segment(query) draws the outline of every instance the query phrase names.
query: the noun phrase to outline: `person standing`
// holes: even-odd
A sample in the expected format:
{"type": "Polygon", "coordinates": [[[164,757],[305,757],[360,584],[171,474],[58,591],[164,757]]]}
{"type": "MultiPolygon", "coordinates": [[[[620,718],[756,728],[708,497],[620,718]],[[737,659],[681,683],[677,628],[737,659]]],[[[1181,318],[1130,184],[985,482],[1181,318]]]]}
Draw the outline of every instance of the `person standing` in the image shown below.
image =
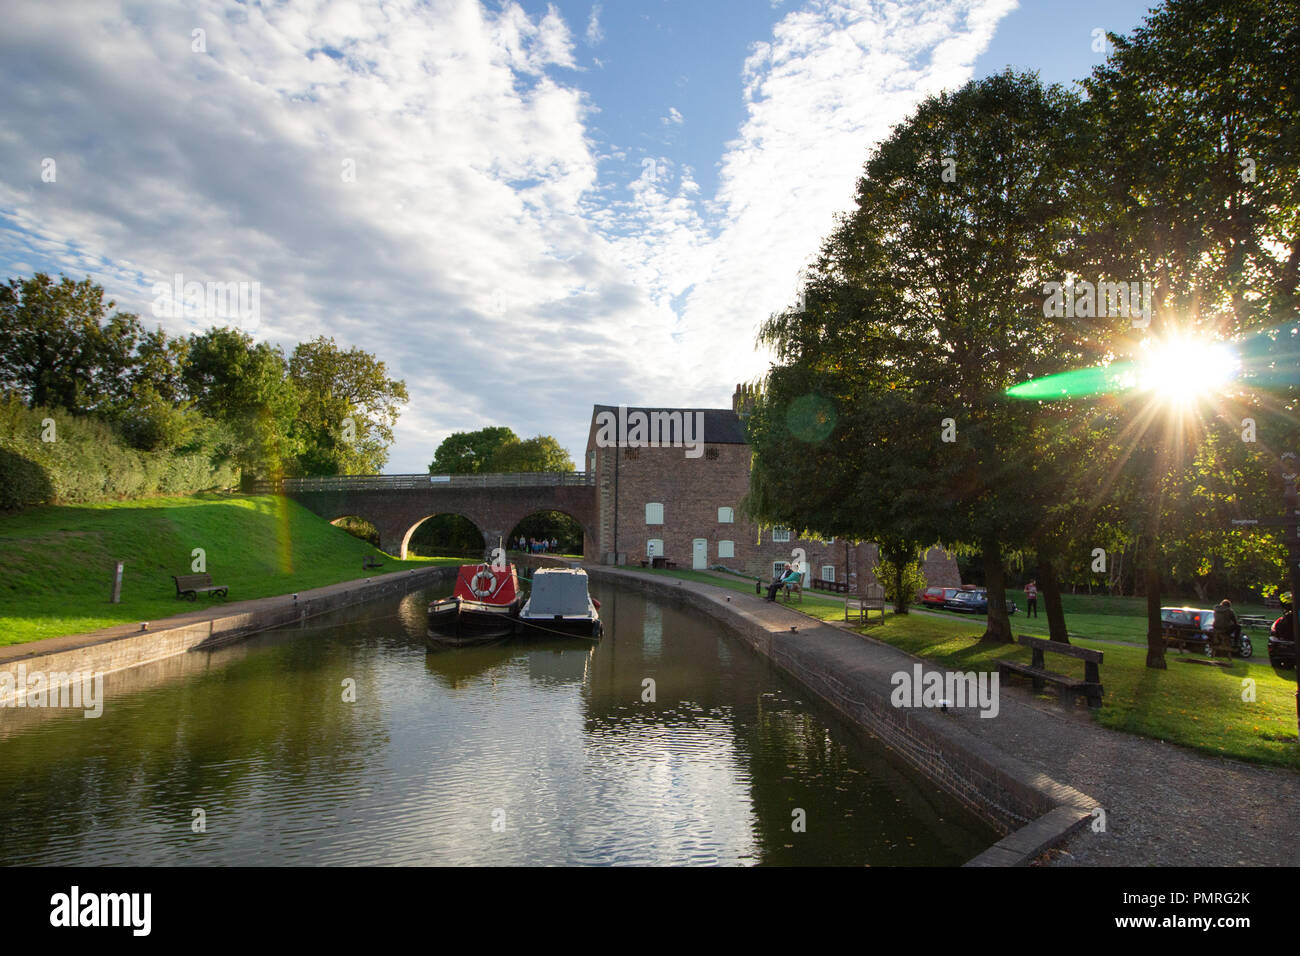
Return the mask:
{"type": "Polygon", "coordinates": [[[1031,579],[1025,586],[1025,592],[1027,603],[1026,617],[1032,616],[1037,618],[1037,597],[1038,593],[1035,580],[1031,579]]]}

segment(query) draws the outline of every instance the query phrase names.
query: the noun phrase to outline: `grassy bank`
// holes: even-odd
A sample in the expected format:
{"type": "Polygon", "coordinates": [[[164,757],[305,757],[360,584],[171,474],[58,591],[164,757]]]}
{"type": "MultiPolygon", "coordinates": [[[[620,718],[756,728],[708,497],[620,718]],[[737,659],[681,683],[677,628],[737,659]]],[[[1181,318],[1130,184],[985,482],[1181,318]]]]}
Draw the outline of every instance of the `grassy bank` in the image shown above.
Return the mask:
{"type": "MultiPolygon", "coordinates": [[[[1168,669],[1162,672],[1145,667],[1145,649],[1075,638],[1071,643],[1105,652],[1101,675],[1106,694],[1103,707],[1093,715],[1104,726],[1190,747],[1213,754],[1300,769],[1300,750],[1296,743],[1295,670],[1277,670],[1268,664],[1266,656],[1244,661],[1234,659],[1229,669],[1181,662],[1176,651],[1167,654],[1168,669]],[[1254,681],[1254,702],[1243,700],[1247,680],[1254,681]]],[[[982,620],[949,620],[931,615],[892,616],[884,626],[870,628],[870,636],[950,668],[965,671],[993,671],[999,658],[1030,661],[1030,650],[1017,646],[979,642],[982,620]]],[[[1049,669],[1082,677],[1082,663],[1067,660],[1049,664],[1049,669]]]]}
{"type": "Polygon", "coordinates": [[[138,621],[153,621],[215,602],[201,596],[196,604],[177,599],[171,575],[192,573],[193,549],[203,549],[206,568],[216,584],[230,586],[230,601],[272,596],[437,563],[459,563],[458,559],[394,560],[285,498],[204,493],[196,496],[34,508],[0,517],[0,644],[14,644],[138,621]],[[125,561],[121,604],[110,604],[113,570],[117,560],[125,561]],[[365,555],[385,562],[379,570],[362,570],[365,555]]]}
{"type": "MultiPolygon", "coordinates": [[[[1077,595],[1063,594],[1062,601],[1068,633],[1085,638],[1123,641],[1146,644],[1146,602],[1144,597],[1121,597],[1083,594],[1077,595]]],[[[1043,598],[1039,596],[1037,617],[1025,617],[1026,602],[1023,592],[1009,591],[1007,597],[1018,605],[1020,611],[1010,618],[1014,632],[1044,637],[1049,636],[1043,598]]],[[[1281,615],[1281,610],[1265,608],[1262,604],[1233,604],[1237,614],[1268,616],[1271,620],[1281,615]]],[[[1167,597],[1162,599],[1162,606],[1185,606],[1212,609],[1218,602],[1218,598],[1205,602],[1180,598],[1167,597]]],[[[1257,654],[1263,653],[1267,637],[1266,631],[1249,630],[1257,654]]]]}

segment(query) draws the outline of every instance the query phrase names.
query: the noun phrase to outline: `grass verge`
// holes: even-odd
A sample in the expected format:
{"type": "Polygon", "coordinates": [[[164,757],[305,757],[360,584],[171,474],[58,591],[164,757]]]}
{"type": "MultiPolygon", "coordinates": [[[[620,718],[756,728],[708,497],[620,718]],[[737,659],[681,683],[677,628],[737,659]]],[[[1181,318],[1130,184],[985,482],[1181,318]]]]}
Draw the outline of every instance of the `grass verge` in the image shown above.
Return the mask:
{"type": "Polygon", "coordinates": [[[0,517],[0,645],[8,645],[139,621],[154,621],[221,601],[202,597],[195,603],[177,599],[171,575],[191,573],[198,548],[215,584],[230,586],[230,601],[261,598],[435,564],[460,564],[459,558],[398,561],[328,523],[287,498],[203,493],[195,496],[33,508],[0,517]],[[117,560],[125,561],[121,604],[110,603],[114,567],[117,560]],[[384,561],[382,568],[365,571],[361,565],[366,555],[384,561]]]}

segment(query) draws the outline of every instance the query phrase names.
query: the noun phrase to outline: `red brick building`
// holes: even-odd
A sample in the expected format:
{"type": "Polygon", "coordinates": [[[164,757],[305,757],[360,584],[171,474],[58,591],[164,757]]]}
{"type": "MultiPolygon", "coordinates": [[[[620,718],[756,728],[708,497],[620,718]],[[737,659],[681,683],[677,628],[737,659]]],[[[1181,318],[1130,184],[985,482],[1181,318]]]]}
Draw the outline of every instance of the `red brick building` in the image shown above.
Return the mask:
{"type": "MultiPolygon", "coordinates": [[[[800,539],[784,528],[759,528],[740,512],[740,503],[749,486],[751,454],[742,418],[750,392],[739,385],[731,409],[662,409],[594,406],[583,467],[596,475],[597,513],[595,540],[586,540],[586,558],[604,563],[638,563],[651,557],[664,557],[681,567],[702,569],[719,565],[768,580],[777,564],[803,556],[806,584],[813,577],[847,583],[856,594],[875,582],[872,572],[878,561],[878,549],[873,543],[800,539]]],[[[960,583],[956,562],[940,548],[932,548],[925,558],[924,572],[931,585],[955,586],[960,583]]]]}

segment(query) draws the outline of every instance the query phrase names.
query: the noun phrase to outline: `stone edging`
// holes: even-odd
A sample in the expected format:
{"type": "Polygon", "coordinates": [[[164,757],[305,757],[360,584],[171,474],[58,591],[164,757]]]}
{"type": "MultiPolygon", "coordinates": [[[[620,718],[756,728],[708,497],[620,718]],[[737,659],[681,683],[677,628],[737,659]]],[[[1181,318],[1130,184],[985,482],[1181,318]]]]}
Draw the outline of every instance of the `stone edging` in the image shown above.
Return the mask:
{"type": "MultiPolygon", "coordinates": [[[[0,649],[0,673],[11,673],[15,689],[20,665],[28,674],[110,673],[144,665],[194,650],[207,650],[246,638],[258,632],[303,621],[325,613],[455,576],[456,566],[439,566],[378,575],[291,594],[210,607],[200,614],[186,614],[154,623],[147,632],[121,626],[72,637],[48,639],[0,649]]],[[[7,706],[16,693],[0,697],[0,706],[7,706]]]]}

